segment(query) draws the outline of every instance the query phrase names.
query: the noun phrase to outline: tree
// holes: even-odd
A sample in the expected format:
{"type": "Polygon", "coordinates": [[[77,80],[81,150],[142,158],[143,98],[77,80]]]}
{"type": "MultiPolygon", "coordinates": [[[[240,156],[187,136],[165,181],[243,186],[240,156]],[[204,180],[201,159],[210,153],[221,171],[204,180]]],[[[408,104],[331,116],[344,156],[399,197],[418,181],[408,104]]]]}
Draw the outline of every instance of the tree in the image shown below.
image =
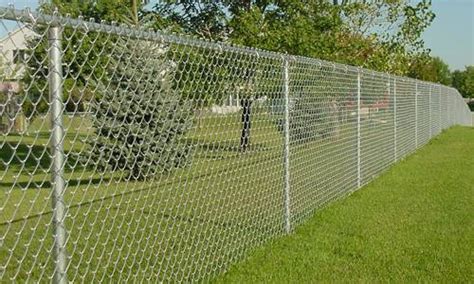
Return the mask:
{"type": "Polygon", "coordinates": [[[411,64],[407,75],[410,77],[426,81],[434,82],[446,85],[451,85],[452,81],[452,76],[448,66],[441,58],[437,57],[431,57],[426,55],[422,55],[414,58],[411,64]]]}
{"type": "Polygon", "coordinates": [[[347,40],[352,43],[354,35],[361,39],[371,39],[371,41],[358,40],[355,44],[357,53],[365,57],[365,63],[359,64],[365,67],[381,71],[386,71],[405,76],[408,70],[407,67],[411,57],[418,54],[427,53],[421,36],[423,31],[430,25],[435,16],[431,9],[431,0],[424,0],[413,3],[411,0],[383,0],[377,1],[335,0],[333,4],[338,5],[340,16],[344,22],[347,30],[342,40],[347,40]]]}
{"type": "Polygon", "coordinates": [[[339,131],[336,98],[334,97],[329,98],[321,95],[324,91],[323,87],[314,84],[314,81],[304,83],[300,81],[300,86],[296,86],[292,89],[295,94],[294,106],[290,114],[291,127],[290,130],[290,141],[296,144],[309,142],[317,139],[333,137],[338,137],[339,131]]]}
{"type": "Polygon", "coordinates": [[[474,66],[470,65],[472,66],[467,66],[466,65],[465,70],[462,71],[458,70],[454,71],[452,76],[453,78],[452,86],[458,90],[461,94],[463,97],[470,98],[474,98],[474,66]]]}
{"type": "Polygon", "coordinates": [[[229,37],[232,42],[254,47],[297,55],[329,59],[336,49],[335,43],[335,39],[337,32],[342,24],[339,20],[333,13],[332,6],[327,3],[320,1],[311,1],[307,3],[296,1],[284,0],[286,1],[257,1],[250,9],[246,10],[241,9],[229,22],[232,32],[229,37]]]}
{"type": "Polygon", "coordinates": [[[50,14],[56,11],[63,15],[68,14],[75,18],[80,16],[86,19],[93,19],[96,21],[103,21],[133,24],[137,24],[137,20],[140,20],[140,12],[141,5],[137,4],[135,0],[57,0],[53,0],[42,4],[39,8],[44,12],[50,14]]]}
{"type": "Polygon", "coordinates": [[[157,13],[156,28],[166,28],[199,36],[207,39],[222,40],[254,47],[340,62],[403,75],[408,72],[408,66],[412,56],[422,53],[427,53],[421,35],[434,19],[430,0],[424,0],[414,3],[409,0],[392,0],[370,1],[343,0],[337,1],[324,0],[320,1],[274,0],[225,0],[211,1],[165,0],[158,3],[152,13],[157,13]]]}
{"type": "Polygon", "coordinates": [[[154,11],[148,14],[156,14],[155,28],[163,29],[167,28],[178,32],[197,35],[202,38],[216,40],[225,40],[229,31],[227,26],[228,16],[226,12],[227,1],[217,0],[218,1],[194,0],[164,0],[157,3],[154,8],[154,11]]]}
{"type": "MultiPolygon", "coordinates": [[[[421,33],[431,22],[434,16],[430,10],[430,2],[425,0],[413,5],[407,0],[355,1],[346,0],[336,1],[259,0],[229,0],[207,1],[167,0],[158,2],[154,11],[158,16],[157,27],[183,32],[208,39],[219,40],[291,54],[318,58],[367,67],[381,71],[391,71],[398,74],[406,74],[410,55],[424,50],[421,38],[421,33]]],[[[252,96],[260,92],[255,85],[242,95],[242,128],[241,143],[242,148],[246,148],[250,131],[252,96]]],[[[314,102],[309,102],[309,95],[297,95],[304,90],[294,90],[295,108],[301,108],[305,112],[304,107],[310,105],[318,106],[317,111],[324,112],[334,98],[315,98],[314,102]]],[[[225,82],[226,72],[212,69],[203,73],[201,79],[195,80],[190,84],[203,85],[209,82],[225,82]],[[208,77],[220,79],[216,81],[210,81],[208,77]]],[[[244,71],[249,81],[258,82],[253,76],[258,76],[255,67],[242,65],[242,70],[249,69],[253,72],[244,71]]],[[[324,136],[323,132],[332,133],[331,129],[315,129],[315,137],[324,136]]],[[[216,102],[224,94],[202,94],[207,98],[214,98],[216,102]]],[[[318,117],[313,108],[306,111],[318,117]]],[[[203,67],[207,66],[207,60],[201,60],[203,67]]],[[[220,64],[227,64],[227,60],[221,59],[220,64]]],[[[303,131],[305,121],[301,120],[303,131]]],[[[312,89],[310,85],[301,87],[312,89]]],[[[210,66],[223,66],[217,63],[210,66]]],[[[323,123],[328,126],[334,123],[323,123]]],[[[225,90],[219,86],[217,90],[225,90]]],[[[239,77],[235,73],[233,78],[239,77]]],[[[296,123],[296,118],[291,120],[296,123]]]]}
{"type": "MultiPolygon", "coordinates": [[[[187,33],[210,39],[221,39],[240,44],[299,55],[324,57],[331,53],[333,40],[330,40],[332,27],[332,19],[326,8],[321,10],[321,6],[330,7],[327,3],[314,1],[309,4],[303,4],[298,1],[255,1],[235,0],[231,1],[163,1],[156,6],[156,11],[166,19],[170,21],[187,33]]],[[[230,62],[225,53],[223,58],[214,57],[203,60],[199,60],[201,68],[206,68],[208,60],[212,60],[218,64],[212,64],[209,71],[198,73],[203,74],[200,78],[194,80],[189,84],[204,85],[211,83],[220,85],[222,83],[233,86],[229,89],[217,87],[212,89],[234,92],[241,98],[242,114],[241,149],[246,150],[250,143],[250,130],[252,122],[252,101],[272,85],[264,83],[277,80],[281,81],[282,75],[278,72],[263,70],[274,64],[255,64],[259,62],[254,56],[241,55],[238,62],[232,61],[234,68],[222,67],[230,62]],[[209,80],[209,77],[220,78],[220,80],[209,80]]],[[[202,93],[206,98],[215,97],[214,101],[219,101],[219,97],[226,94],[214,93],[208,95],[202,93]]],[[[274,69],[281,70],[282,62],[275,62],[274,69]]],[[[174,28],[173,24],[167,27],[174,28]]]]}
{"type": "Polygon", "coordinates": [[[175,64],[166,58],[167,46],[142,40],[130,41],[118,40],[116,52],[110,54],[111,61],[107,69],[112,75],[105,80],[95,82],[94,84],[99,94],[93,101],[91,109],[94,113],[93,124],[95,131],[92,139],[88,140],[91,150],[91,158],[101,171],[115,171],[120,170],[127,173],[127,177],[136,180],[143,180],[157,173],[186,165],[190,149],[182,138],[192,125],[191,104],[187,101],[183,100],[173,84],[173,74],[175,70],[175,64]]]}
{"type": "MultiPolygon", "coordinates": [[[[79,33],[69,27],[62,30],[63,39],[62,46],[62,60],[68,63],[63,70],[64,74],[63,94],[67,112],[85,111],[84,104],[90,101],[93,95],[88,84],[89,76],[98,78],[104,76],[107,57],[103,56],[104,51],[112,49],[105,40],[98,32],[79,33]]],[[[25,90],[27,90],[28,99],[24,105],[25,111],[28,117],[47,112],[49,100],[47,90],[48,61],[42,60],[47,57],[48,46],[47,33],[47,27],[40,25],[30,25],[29,28],[34,30],[39,36],[28,39],[27,43],[28,49],[28,59],[24,77],[22,81],[25,90]]],[[[54,0],[48,3],[44,3],[39,7],[43,13],[52,14],[56,11],[62,15],[68,14],[74,17],[81,16],[86,19],[126,22],[130,22],[129,18],[131,9],[129,0],[121,0],[117,1],[107,0],[68,1],[60,0],[54,0]]]]}
{"type": "MultiPolygon", "coordinates": [[[[169,171],[176,167],[185,166],[191,149],[181,140],[192,124],[191,107],[182,98],[181,93],[177,91],[179,87],[175,80],[177,67],[169,52],[169,46],[155,42],[102,33],[64,27],[62,44],[63,76],[64,80],[63,87],[64,100],[67,110],[75,112],[83,110],[94,113],[90,118],[93,125],[93,133],[88,136],[89,155],[81,155],[81,159],[89,166],[94,165],[98,169],[105,172],[118,170],[125,173],[124,177],[136,180],[143,180],[161,171],[169,171]]],[[[87,1],[63,1],[55,0],[52,5],[46,3],[41,7],[44,13],[53,13],[55,5],[61,14],[70,13],[73,17],[82,14],[85,18],[91,17],[97,20],[115,20],[132,25],[147,25],[148,18],[140,12],[140,7],[136,1],[113,1],[109,0],[87,1]]],[[[47,57],[48,45],[45,26],[34,26],[38,34],[43,35],[30,41],[29,46],[31,50],[27,75],[24,81],[30,96],[37,97],[32,101],[41,102],[46,106],[42,111],[38,102],[34,104],[34,112],[46,111],[48,106],[47,87],[47,76],[48,72],[47,57]]]]}

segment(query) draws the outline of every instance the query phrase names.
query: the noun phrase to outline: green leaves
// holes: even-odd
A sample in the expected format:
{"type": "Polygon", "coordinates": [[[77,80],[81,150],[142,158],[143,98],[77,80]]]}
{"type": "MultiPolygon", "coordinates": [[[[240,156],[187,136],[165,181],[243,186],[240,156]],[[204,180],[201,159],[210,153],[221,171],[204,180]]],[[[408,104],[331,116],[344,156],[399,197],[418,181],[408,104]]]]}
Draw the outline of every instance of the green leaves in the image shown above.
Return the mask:
{"type": "Polygon", "coordinates": [[[441,58],[437,57],[431,57],[425,54],[415,58],[411,63],[408,75],[411,77],[422,80],[434,82],[446,85],[451,85],[452,81],[451,73],[448,66],[441,58]]]}
{"type": "Polygon", "coordinates": [[[163,28],[170,27],[174,30],[178,30],[185,33],[198,35],[203,38],[217,40],[225,39],[229,32],[227,24],[228,18],[226,11],[226,7],[223,1],[204,1],[182,0],[167,0],[163,1],[158,1],[154,8],[154,13],[156,13],[160,19],[159,28],[163,28]]]}
{"type": "Polygon", "coordinates": [[[474,98],[474,66],[470,65],[472,66],[466,66],[464,71],[457,70],[452,73],[453,80],[453,84],[452,84],[454,88],[458,89],[462,96],[468,98],[474,98]]]}
{"type": "Polygon", "coordinates": [[[182,100],[173,79],[176,71],[173,62],[167,58],[167,47],[156,43],[145,41],[129,40],[119,40],[114,44],[118,47],[108,56],[112,59],[107,66],[110,76],[92,83],[97,93],[96,97],[92,100],[91,110],[94,114],[93,119],[94,135],[88,141],[91,150],[90,154],[98,169],[105,172],[110,171],[123,171],[127,173],[126,178],[141,180],[152,177],[157,173],[171,170],[177,167],[185,166],[191,149],[182,139],[192,124],[192,113],[190,101],[182,100]]]}
{"type": "Polygon", "coordinates": [[[276,51],[334,61],[402,75],[409,74],[408,63],[421,54],[427,53],[421,36],[423,32],[431,23],[435,16],[431,10],[431,0],[424,0],[413,3],[408,0],[354,1],[311,1],[303,2],[295,0],[224,0],[212,1],[170,0],[160,1],[150,10],[144,11],[132,5],[137,3],[129,0],[71,1],[56,0],[52,3],[58,7],[61,13],[70,13],[74,16],[81,14],[86,17],[91,17],[97,20],[116,21],[124,23],[134,24],[133,20],[138,16],[140,23],[152,28],[196,35],[202,38],[224,41],[276,51]],[[138,9],[138,15],[133,15],[133,11],[138,9]]]}
{"type": "Polygon", "coordinates": [[[414,4],[407,0],[357,1],[314,1],[304,2],[293,0],[256,1],[246,0],[208,1],[168,0],[156,4],[154,12],[157,16],[160,28],[167,28],[209,39],[229,41],[238,44],[297,55],[319,58],[404,75],[408,72],[408,64],[412,57],[426,52],[421,37],[422,32],[430,25],[435,16],[430,9],[430,1],[424,0],[414,4]]]}

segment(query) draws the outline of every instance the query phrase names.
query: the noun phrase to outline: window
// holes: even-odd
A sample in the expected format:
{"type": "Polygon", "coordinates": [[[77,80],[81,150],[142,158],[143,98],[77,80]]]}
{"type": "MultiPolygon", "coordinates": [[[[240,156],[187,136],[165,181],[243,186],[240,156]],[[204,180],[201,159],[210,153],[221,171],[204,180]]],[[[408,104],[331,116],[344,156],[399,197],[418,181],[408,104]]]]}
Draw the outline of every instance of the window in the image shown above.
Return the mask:
{"type": "Polygon", "coordinates": [[[26,58],[26,54],[25,50],[21,49],[15,49],[17,50],[13,50],[13,62],[14,64],[25,63],[26,58]]]}

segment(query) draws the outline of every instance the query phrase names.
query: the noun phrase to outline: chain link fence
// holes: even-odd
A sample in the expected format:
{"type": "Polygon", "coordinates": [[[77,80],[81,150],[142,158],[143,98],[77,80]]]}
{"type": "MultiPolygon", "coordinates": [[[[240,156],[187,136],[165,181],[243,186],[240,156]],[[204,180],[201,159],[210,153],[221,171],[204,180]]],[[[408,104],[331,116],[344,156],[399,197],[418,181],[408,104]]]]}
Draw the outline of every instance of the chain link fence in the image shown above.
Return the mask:
{"type": "Polygon", "coordinates": [[[292,56],[161,33],[7,8],[0,8],[2,87],[0,106],[1,122],[0,281],[53,281],[57,282],[140,281],[189,282],[208,280],[248,253],[252,248],[291,231],[327,203],[347,195],[365,185],[392,165],[425,144],[444,129],[456,124],[471,125],[471,114],[457,91],[444,86],[313,59],[292,56]]]}

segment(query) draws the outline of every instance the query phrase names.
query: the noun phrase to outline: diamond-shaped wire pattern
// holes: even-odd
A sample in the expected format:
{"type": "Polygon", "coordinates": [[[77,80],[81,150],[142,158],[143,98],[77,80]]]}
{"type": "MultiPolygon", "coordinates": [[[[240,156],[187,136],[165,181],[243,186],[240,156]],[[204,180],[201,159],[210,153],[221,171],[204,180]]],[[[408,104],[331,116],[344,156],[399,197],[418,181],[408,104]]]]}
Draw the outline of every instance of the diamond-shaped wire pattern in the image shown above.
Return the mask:
{"type": "Polygon", "coordinates": [[[471,114],[457,91],[444,86],[313,59],[292,56],[121,26],[113,26],[64,17],[0,8],[2,38],[0,57],[1,61],[0,112],[1,116],[0,275],[0,281],[55,281],[59,282],[140,281],[190,282],[208,279],[223,271],[253,248],[273,238],[288,233],[327,203],[347,195],[374,179],[394,163],[422,146],[443,130],[455,124],[471,125],[471,114]]]}

